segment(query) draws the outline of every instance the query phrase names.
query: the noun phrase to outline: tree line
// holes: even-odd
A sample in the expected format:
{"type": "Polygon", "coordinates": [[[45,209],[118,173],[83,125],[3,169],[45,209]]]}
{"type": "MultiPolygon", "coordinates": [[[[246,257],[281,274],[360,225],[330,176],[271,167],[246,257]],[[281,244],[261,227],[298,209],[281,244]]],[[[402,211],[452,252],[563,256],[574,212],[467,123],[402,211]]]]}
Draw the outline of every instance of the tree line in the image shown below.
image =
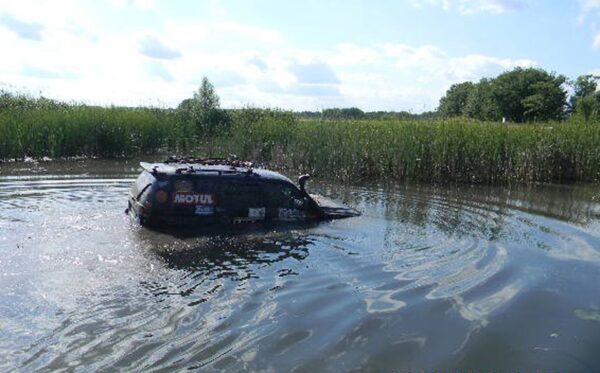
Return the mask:
{"type": "MultiPolygon", "coordinates": [[[[573,116],[579,116],[587,121],[600,119],[600,93],[598,87],[600,76],[590,74],[581,76],[571,81],[564,76],[551,73],[539,68],[524,68],[518,67],[493,78],[484,78],[475,83],[469,81],[452,85],[441,99],[436,110],[417,114],[406,111],[380,111],[366,112],[356,107],[338,108],[328,108],[321,111],[305,111],[293,113],[297,118],[304,119],[343,120],[376,119],[390,119],[411,120],[462,117],[485,121],[505,121],[519,123],[530,122],[561,121],[573,116]]],[[[213,129],[227,124],[236,110],[224,110],[219,108],[219,100],[211,83],[205,77],[199,89],[192,98],[183,101],[179,106],[178,110],[185,120],[195,122],[198,128],[213,129]]]]}
{"type": "MultiPolygon", "coordinates": [[[[440,118],[463,117],[486,121],[507,121],[519,123],[545,121],[561,121],[573,116],[579,116],[586,120],[600,120],[600,93],[598,87],[600,76],[590,75],[583,75],[572,81],[563,76],[537,68],[516,68],[501,74],[495,78],[484,78],[475,83],[469,81],[452,85],[441,99],[436,110],[417,114],[406,111],[378,111],[366,112],[356,107],[342,108],[328,108],[321,111],[310,111],[294,112],[288,111],[250,108],[244,109],[222,109],[215,88],[207,78],[203,78],[199,88],[192,97],[182,101],[176,109],[145,109],[170,113],[176,117],[178,123],[193,128],[199,133],[211,135],[218,131],[229,128],[236,119],[253,122],[274,115],[292,116],[301,119],[346,120],[375,119],[424,120],[440,118]]],[[[37,98],[0,90],[0,112],[7,110],[28,110],[35,109],[60,110],[87,105],[61,102],[43,97],[37,98]]],[[[141,110],[144,108],[122,108],[132,110],[141,110]]]]}
{"type": "Polygon", "coordinates": [[[469,81],[452,85],[441,99],[438,108],[438,112],[441,117],[455,117],[459,116],[487,121],[497,121],[504,120],[517,123],[562,120],[574,115],[581,116],[586,120],[597,119],[600,113],[600,93],[597,92],[599,77],[591,74],[579,76],[575,81],[569,81],[564,75],[557,75],[538,68],[516,68],[501,74],[495,78],[484,78],[475,83],[469,81]],[[568,91],[569,87],[573,91],[569,98],[568,91]]]}
{"type": "Polygon", "coordinates": [[[347,108],[332,108],[324,109],[321,111],[306,111],[296,112],[295,115],[300,118],[310,119],[343,120],[377,119],[399,119],[403,120],[430,119],[436,117],[438,113],[430,111],[418,114],[407,111],[376,111],[366,112],[356,107],[351,107],[347,108]]]}
{"type": "Polygon", "coordinates": [[[192,97],[184,100],[178,105],[176,112],[180,122],[188,124],[195,128],[202,133],[210,134],[229,127],[236,116],[244,116],[244,121],[254,122],[260,117],[276,115],[291,115],[297,118],[302,119],[347,120],[374,119],[399,119],[404,120],[431,119],[439,115],[435,112],[428,112],[417,114],[406,111],[381,111],[365,112],[357,107],[341,108],[330,108],[319,111],[306,111],[296,112],[267,109],[248,108],[244,109],[221,109],[220,101],[213,84],[204,76],[199,87],[192,97]]]}

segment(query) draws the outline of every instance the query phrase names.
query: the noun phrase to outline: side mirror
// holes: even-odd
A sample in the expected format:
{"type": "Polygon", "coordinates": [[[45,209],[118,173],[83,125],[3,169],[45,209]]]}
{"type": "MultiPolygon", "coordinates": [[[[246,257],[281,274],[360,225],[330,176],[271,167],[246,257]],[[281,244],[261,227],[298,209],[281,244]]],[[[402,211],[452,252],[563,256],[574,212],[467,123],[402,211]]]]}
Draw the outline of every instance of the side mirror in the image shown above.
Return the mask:
{"type": "Polygon", "coordinates": [[[310,175],[309,174],[305,174],[300,176],[298,181],[300,189],[303,193],[306,193],[305,187],[306,181],[308,181],[310,179],[310,175]]]}

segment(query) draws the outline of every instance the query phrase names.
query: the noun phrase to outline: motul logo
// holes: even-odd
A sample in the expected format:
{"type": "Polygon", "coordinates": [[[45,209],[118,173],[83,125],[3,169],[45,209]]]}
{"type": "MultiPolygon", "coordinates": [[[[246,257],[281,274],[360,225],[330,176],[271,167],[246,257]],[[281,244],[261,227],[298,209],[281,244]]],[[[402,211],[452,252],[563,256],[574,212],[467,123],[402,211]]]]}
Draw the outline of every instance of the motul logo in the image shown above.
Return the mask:
{"type": "Polygon", "coordinates": [[[209,194],[182,193],[176,193],[174,197],[174,204],[199,205],[214,205],[214,199],[213,195],[209,194]]]}

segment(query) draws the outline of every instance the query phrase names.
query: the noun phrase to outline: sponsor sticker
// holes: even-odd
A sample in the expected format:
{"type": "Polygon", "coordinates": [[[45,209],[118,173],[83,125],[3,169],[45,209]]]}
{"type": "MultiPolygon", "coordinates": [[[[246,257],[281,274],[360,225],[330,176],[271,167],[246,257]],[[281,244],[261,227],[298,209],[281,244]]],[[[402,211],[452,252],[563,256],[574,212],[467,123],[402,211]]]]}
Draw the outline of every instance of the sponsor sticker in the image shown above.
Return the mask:
{"type": "Polygon", "coordinates": [[[178,192],[174,194],[173,199],[174,204],[181,205],[214,205],[214,195],[210,194],[189,193],[178,192]]]}
{"type": "Polygon", "coordinates": [[[266,209],[265,207],[262,207],[258,208],[249,208],[248,213],[248,218],[258,220],[264,220],[265,218],[266,213],[266,209]]]}
{"type": "Polygon", "coordinates": [[[201,216],[207,216],[214,215],[214,206],[198,205],[195,208],[195,214],[201,216]]]}
{"type": "Polygon", "coordinates": [[[295,209],[283,208],[279,208],[278,212],[279,210],[278,216],[279,220],[288,221],[304,220],[305,218],[305,213],[302,211],[295,209]]]}
{"type": "Polygon", "coordinates": [[[254,223],[258,220],[247,217],[239,217],[233,219],[233,224],[239,224],[250,223],[254,223]]]}
{"type": "Polygon", "coordinates": [[[166,192],[164,190],[160,190],[156,192],[155,197],[157,202],[162,203],[166,202],[168,200],[168,196],[166,192]]]}

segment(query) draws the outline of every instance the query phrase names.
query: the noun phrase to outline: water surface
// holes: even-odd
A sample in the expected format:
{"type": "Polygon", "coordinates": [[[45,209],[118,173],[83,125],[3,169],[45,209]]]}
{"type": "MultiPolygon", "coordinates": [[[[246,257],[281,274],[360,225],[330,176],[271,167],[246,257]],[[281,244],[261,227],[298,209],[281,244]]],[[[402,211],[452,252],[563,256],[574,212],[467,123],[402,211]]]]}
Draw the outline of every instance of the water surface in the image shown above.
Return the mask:
{"type": "Polygon", "coordinates": [[[362,210],[362,217],[312,224],[289,226],[258,226],[197,236],[154,232],[136,226],[123,212],[129,187],[138,172],[136,162],[90,160],[75,162],[0,164],[0,370],[152,370],[170,369],[296,371],[498,370],[600,372],[600,185],[492,187],[361,184],[316,180],[309,189],[362,210]]]}

